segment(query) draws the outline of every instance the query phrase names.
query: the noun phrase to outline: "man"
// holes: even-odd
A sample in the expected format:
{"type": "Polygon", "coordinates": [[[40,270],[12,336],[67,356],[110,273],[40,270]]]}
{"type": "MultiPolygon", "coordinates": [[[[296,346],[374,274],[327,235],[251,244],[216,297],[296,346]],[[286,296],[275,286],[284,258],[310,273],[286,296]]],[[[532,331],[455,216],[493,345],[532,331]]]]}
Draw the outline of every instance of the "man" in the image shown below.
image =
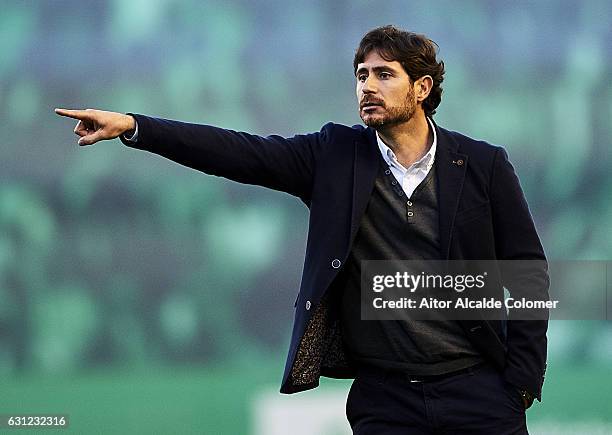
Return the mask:
{"type": "MultiPolygon", "coordinates": [[[[287,138],[276,136],[262,137],[215,127],[154,118],[136,114],[56,109],[57,114],[79,119],[75,131],[82,146],[118,137],[128,146],[152,152],[206,173],[287,192],[301,199],[310,209],[309,232],[301,286],[295,305],[295,320],[281,391],[289,394],[317,387],[320,377],[355,378],[347,402],[347,417],[355,434],[419,434],[423,433],[508,434],[527,433],[524,410],[540,395],[545,371],[547,320],[473,320],[436,322],[400,321],[363,321],[359,315],[359,279],[363,260],[423,259],[428,260],[534,260],[546,260],[517,177],[504,149],[443,129],[432,121],[441,99],[444,64],[436,59],[436,44],[424,36],[386,26],[369,31],[361,41],[353,60],[360,117],[368,128],[327,123],[319,132],[287,138]]],[[[545,267],[528,272],[518,284],[504,281],[510,292],[547,299],[548,277],[545,267]]]]}

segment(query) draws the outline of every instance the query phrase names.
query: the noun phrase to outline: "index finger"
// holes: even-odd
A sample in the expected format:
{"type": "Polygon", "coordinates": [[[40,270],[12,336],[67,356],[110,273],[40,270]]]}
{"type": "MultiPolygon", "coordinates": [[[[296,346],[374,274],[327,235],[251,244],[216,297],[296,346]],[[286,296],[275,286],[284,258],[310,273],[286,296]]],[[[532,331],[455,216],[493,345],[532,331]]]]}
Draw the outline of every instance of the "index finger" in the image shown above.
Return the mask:
{"type": "Polygon", "coordinates": [[[54,110],[56,114],[74,119],[85,120],[89,119],[89,114],[84,110],[73,110],[57,108],[54,110]]]}

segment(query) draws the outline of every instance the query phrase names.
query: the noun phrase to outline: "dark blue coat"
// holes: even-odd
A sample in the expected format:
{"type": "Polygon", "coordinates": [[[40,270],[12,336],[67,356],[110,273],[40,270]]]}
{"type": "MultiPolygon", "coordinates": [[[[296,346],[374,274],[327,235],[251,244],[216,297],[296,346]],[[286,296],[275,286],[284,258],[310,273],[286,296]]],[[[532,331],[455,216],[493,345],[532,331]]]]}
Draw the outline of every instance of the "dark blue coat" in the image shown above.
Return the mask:
{"type": "MultiPolygon", "coordinates": [[[[348,256],[362,216],[371,195],[379,161],[375,132],[369,128],[328,123],[319,132],[287,138],[273,135],[264,137],[209,126],[134,115],[138,123],[139,135],[136,143],[123,141],[126,145],[155,153],[197,170],[243,183],[258,185],[285,192],[300,198],[310,209],[308,238],[300,290],[296,301],[292,336],[281,388],[281,393],[292,393],[318,387],[320,376],[343,378],[354,377],[355,372],[344,352],[335,303],[328,290],[348,256]]],[[[436,154],[439,200],[441,258],[475,260],[543,260],[544,267],[531,270],[520,286],[504,283],[514,298],[521,298],[521,292],[530,291],[529,298],[547,299],[549,282],[543,250],[518,179],[504,149],[436,126],[438,144],[436,154]]],[[[539,400],[546,366],[547,320],[508,320],[465,320],[460,322],[474,346],[501,371],[508,382],[532,392],[539,400]]]]}

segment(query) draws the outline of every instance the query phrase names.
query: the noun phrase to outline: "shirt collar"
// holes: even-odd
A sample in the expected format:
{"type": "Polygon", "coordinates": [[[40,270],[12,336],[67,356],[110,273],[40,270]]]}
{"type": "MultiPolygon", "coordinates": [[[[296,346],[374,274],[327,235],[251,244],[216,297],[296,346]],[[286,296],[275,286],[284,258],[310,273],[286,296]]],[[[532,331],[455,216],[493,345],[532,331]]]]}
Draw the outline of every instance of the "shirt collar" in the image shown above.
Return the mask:
{"type": "MultiPolygon", "coordinates": [[[[437,146],[437,135],[435,127],[433,123],[429,117],[426,118],[433,132],[433,139],[431,147],[423,157],[416,162],[413,163],[410,167],[427,169],[425,170],[429,171],[433,165],[437,146]]],[[[388,165],[393,166],[402,166],[395,158],[395,154],[382,140],[377,131],[376,133],[377,143],[383,158],[388,165]]]]}

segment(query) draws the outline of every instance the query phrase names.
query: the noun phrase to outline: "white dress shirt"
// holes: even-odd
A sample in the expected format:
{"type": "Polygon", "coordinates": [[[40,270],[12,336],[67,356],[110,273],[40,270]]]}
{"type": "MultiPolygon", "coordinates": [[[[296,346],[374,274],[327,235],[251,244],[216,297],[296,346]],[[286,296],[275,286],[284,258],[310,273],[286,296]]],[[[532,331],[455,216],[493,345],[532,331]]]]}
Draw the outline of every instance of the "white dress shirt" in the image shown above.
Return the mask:
{"type": "Polygon", "coordinates": [[[424,180],[431,169],[434,163],[437,144],[437,137],[435,128],[431,120],[427,118],[433,133],[433,141],[431,147],[423,157],[406,168],[398,161],[395,154],[381,139],[377,132],[376,134],[378,146],[383,158],[388,165],[393,175],[401,186],[409,199],[419,184],[424,180]]]}

